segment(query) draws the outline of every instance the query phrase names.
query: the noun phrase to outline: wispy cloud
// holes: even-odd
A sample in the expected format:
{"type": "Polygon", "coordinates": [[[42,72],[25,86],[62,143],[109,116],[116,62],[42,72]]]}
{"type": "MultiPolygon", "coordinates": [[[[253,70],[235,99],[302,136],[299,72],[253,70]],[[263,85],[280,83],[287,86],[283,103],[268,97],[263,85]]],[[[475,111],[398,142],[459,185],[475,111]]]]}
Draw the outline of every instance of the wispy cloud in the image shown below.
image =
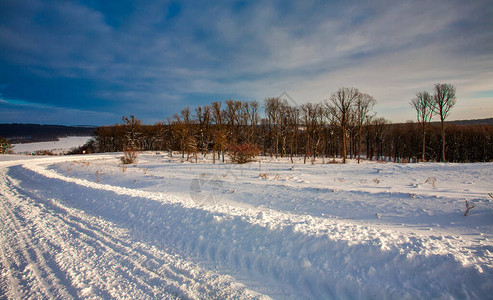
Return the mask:
{"type": "MultiPolygon", "coordinates": [[[[249,1],[189,2],[147,1],[143,4],[125,0],[116,5],[104,2],[65,2],[34,0],[22,1],[4,0],[0,12],[0,82],[8,84],[0,90],[12,99],[28,99],[29,102],[91,111],[112,112],[117,116],[132,113],[148,121],[164,119],[186,105],[205,104],[228,97],[252,100],[278,95],[285,90],[302,102],[323,100],[341,86],[353,85],[374,95],[382,105],[377,106],[379,113],[392,120],[414,119],[407,103],[417,91],[431,88],[435,82],[446,81],[456,85],[459,96],[473,102],[473,94],[493,89],[490,81],[493,62],[493,17],[488,1],[416,1],[410,2],[374,1],[367,3],[356,1],[249,1]]],[[[476,113],[483,118],[486,112],[469,112],[458,104],[457,115],[473,117],[476,113]]]]}

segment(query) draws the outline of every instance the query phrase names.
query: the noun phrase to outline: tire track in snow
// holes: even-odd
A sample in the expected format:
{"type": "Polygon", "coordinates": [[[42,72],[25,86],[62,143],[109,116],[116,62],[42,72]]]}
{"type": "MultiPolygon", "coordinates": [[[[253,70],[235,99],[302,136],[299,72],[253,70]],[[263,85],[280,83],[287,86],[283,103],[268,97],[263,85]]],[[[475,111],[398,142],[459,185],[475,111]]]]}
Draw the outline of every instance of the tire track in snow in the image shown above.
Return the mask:
{"type": "MultiPolygon", "coordinates": [[[[158,285],[155,281],[166,277],[166,281],[159,282],[160,287],[169,290],[187,298],[195,298],[199,295],[181,287],[184,285],[189,286],[193,286],[199,283],[191,279],[195,271],[177,267],[175,262],[169,259],[169,255],[153,255],[143,248],[143,245],[135,244],[116,238],[96,228],[87,222],[82,220],[83,215],[75,209],[63,206],[51,198],[52,204],[65,213],[71,216],[70,220],[67,218],[62,218],[58,214],[56,217],[68,226],[75,232],[79,233],[81,239],[88,240],[101,246],[103,252],[107,255],[114,256],[123,261],[130,272],[137,272],[139,275],[136,279],[142,289],[145,288],[151,292],[154,288],[146,283],[154,281],[154,286],[158,285]]],[[[202,282],[202,292],[208,292],[212,294],[215,292],[208,282],[202,282]]],[[[154,294],[155,297],[162,297],[162,295],[154,294]]],[[[178,260],[175,256],[174,261],[178,260]]],[[[227,286],[222,287],[227,289],[227,286]]]]}
{"type": "MultiPolygon", "coordinates": [[[[117,228],[111,227],[111,232],[104,232],[110,224],[89,216],[78,210],[64,206],[58,200],[45,198],[36,191],[23,188],[22,184],[6,176],[4,170],[0,170],[3,176],[0,192],[3,196],[2,206],[7,208],[15,202],[19,211],[25,210],[29,212],[27,217],[22,218],[26,224],[18,224],[13,232],[25,230],[28,222],[33,225],[32,229],[34,233],[38,232],[51,241],[58,250],[54,258],[78,291],[77,297],[94,296],[105,298],[123,297],[138,298],[185,298],[196,299],[203,295],[221,298],[232,296],[239,298],[256,298],[260,296],[252,292],[226,278],[201,269],[188,262],[159,250],[150,248],[142,244],[134,244],[121,238],[117,228]]],[[[36,280],[18,282],[18,274],[13,274],[9,276],[10,294],[13,298],[23,298],[22,290],[31,293],[36,292],[32,285],[36,280]]],[[[39,285],[45,288],[43,294],[36,297],[70,299],[72,295],[65,293],[49,293],[53,286],[64,287],[51,281],[39,285]]],[[[20,268],[16,265],[8,264],[9,259],[4,259],[4,267],[7,273],[14,273],[20,268]]],[[[33,245],[42,241],[39,237],[32,236],[23,238],[24,244],[33,245]]],[[[50,271],[38,256],[29,260],[32,265],[38,260],[46,274],[50,271]]],[[[7,249],[12,249],[12,245],[6,244],[2,256],[8,256],[7,249]]],[[[15,216],[11,213],[8,219],[18,223],[19,215],[15,216]]],[[[45,256],[53,256],[53,251],[46,251],[45,256]]],[[[6,241],[12,241],[13,237],[7,237],[6,241]]]]}
{"type": "Polygon", "coordinates": [[[2,248],[3,265],[9,274],[9,280],[12,284],[12,288],[10,292],[12,297],[31,297],[72,299],[73,295],[61,284],[61,280],[55,276],[61,272],[49,267],[54,264],[48,261],[50,258],[42,241],[38,240],[36,245],[33,241],[34,235],[30,226],[25,218],[14,204],[6,200],[13,197],[12,192],[6,189],[7,183],[10,181],[6,178],[4,170],[0,170],[1,174],[2,184],[0,187],[0,193],[7,197],[1,197],[0,204],[1,218],[5,226],[1,231],[10,234],[10,236],[15,235],[14,239],[7,236],[3,239],[2,248]],[[15,279],[14,272],[19,274],[23,279],[27,277],[31,280],[25,284],[29,285],[29,291],[21,289],[24,280],[15,279]]]}
{"type": "Polygon", "coordinates": [[[13,298],[22,298],[23,295],[18,278],[16,278],[21,276],[16,276],[18,272],[16,267],[13,261],[15,257],[12,251],[14,248],[9,240],[9,236],[12,236],[12,231],[8,224],[7,216],[5,214],[5,210],[1,208],[0,213],[0,219],[5,221],[0,222],[0,228],[2,233],[4,233],[0,235],[0,250],[1,260],[0,262],[3,267],[0,276],[1,281],[0,288],[0,294],[5,295],[9,295],[13,298]]]}

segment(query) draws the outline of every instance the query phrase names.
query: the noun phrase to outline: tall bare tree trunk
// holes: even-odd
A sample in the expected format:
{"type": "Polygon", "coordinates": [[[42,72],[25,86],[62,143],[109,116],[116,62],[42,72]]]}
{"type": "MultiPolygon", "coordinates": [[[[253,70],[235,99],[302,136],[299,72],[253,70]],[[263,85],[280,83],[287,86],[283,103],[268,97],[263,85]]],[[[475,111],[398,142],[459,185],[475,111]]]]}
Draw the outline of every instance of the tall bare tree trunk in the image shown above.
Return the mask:
{"type": "Polygon", "coordinates": [[[425,157],[426,145],[426,130],[425,126],[422,127],[423,131],[423,135],[422,148],[422,161],[423,163],[426,159],[425,157]]]}
{"type": "Polygon", "coordinates": [[[361,152],[362,134],[362,127],[360,124],[359,128],[358,137],[358,157],[357,161],[359,165],[360,162],[361,152]]]}
{"type": "Polygon", "coordinates": [[[342,145],[341,154],[343,161],[343,163],[346,163],[346,158],[347,152],[346,154],[347,142],[346,133],[346,129],[343,125],[342,130],[342,145]]]}
{"type": "Polygon", "coordinates": [[[444,162],[446,161],[445,156],[445,132],[444,121],[442,118],[441,123],[441,128],[442,144],[442,162],[444,162]]]}

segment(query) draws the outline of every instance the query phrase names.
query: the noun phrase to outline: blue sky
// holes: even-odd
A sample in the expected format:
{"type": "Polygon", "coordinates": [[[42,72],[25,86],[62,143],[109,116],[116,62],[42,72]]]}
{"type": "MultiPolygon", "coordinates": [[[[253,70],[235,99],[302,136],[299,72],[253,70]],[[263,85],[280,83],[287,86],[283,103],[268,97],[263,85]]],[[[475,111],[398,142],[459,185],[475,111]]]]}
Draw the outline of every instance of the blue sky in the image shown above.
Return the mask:
{"type": "Polygon", "coordinates": [[[493,117],[493,6],[490,1],[154,1],[80,1],[0,0],[0,123],[21,122],[74,125],[81,124],[102,125],[120,122],[122,116],[133,114],[147,124],[164,120],[187,106],[206,105],[214,101],[230,99],[263,101],[265,97],[276,97],[286,92],[298,103],[321,102],[342,86],[353,86],[375,97],[377,114],[397,123],[415,119],[415,114],[409,102],[417,92],[432,89],[437,82],[454,84],[457,89],[457,104],[450,114],[450,120],[493,117]]]}

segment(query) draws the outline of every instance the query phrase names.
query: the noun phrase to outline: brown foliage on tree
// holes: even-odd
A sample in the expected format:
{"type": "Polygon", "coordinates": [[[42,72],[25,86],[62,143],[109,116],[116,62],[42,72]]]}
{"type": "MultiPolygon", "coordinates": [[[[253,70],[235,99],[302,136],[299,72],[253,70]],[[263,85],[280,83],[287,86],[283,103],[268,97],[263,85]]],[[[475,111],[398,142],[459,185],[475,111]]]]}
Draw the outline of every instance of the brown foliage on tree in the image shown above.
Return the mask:
{"type": "Polygon", "coordinates": [[[232,163],[238,164],[242,164],[247,163],[253,161],[256,156],[260,153],[260,149],[255,145],[245,143],[243,144],[229,144],[227,148],[228,148],[228,154],[230,157],[232,163]]]}

